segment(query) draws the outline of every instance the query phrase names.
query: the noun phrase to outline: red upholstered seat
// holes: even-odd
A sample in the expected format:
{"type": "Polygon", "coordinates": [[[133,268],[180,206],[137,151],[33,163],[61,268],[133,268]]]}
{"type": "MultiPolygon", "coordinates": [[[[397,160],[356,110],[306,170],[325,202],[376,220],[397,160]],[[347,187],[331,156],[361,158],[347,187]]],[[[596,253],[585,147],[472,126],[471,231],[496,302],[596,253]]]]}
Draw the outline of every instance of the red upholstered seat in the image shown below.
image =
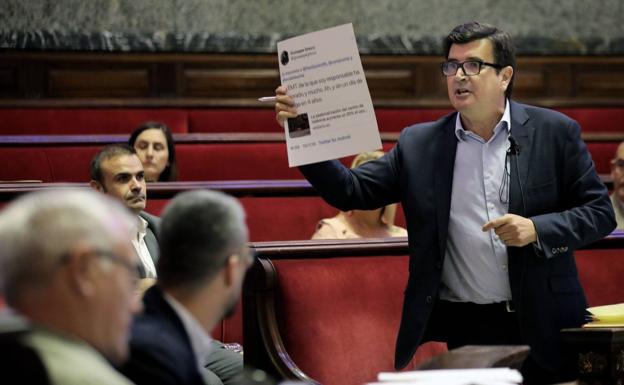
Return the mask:
{"type": "Polygon", "coordinates": [[[14,109],[0,109],[0,135],[66,135],[89,134],[129,134],[144,121],[159,121],[168,125],[174,133],[188,132],[187,113],[184,109],[142,109],[134,108],[128,109],[112,108],[16,108],[14,109]]]}
{"type": "Polygon", "coordinates": [[[595,164],[596,169],[599,174],[610,174],[610,161],[614,158],[619,142],[592,142],[587,144],[588,148],[595,164]]]}
{"type": "MultiPolygon", "coordinates": [[[[337,214],[338,210],[330,206],[319,197],[297,196],[290,197],[286,196],[275,196],[271,197],[243,197],[239,199],[246,212],[246,218],[249,231],[250,241],[254,242],[265,241],[277,241],[310,239],[316,228],[318,221],[323,218],[332,217],[337,214]]],[[[147,206],[147,211],[155,215],[160,215],[168,200],[164,199],[148,199],[147,206]]],[[[399,205],[395,222],[399,226],[405,227],[405,221],[403,213],[399,205]]]]}
{"type": "Polygon", "coordinates": [[[234,143],[224,144],[216,143],[214,144],[181,144],[176,146],[178,158],[178,167],[181,180],[225,180],[248,179],[300,179],[301,175],[298,169],[288,167],[285,143],[234,143]]]}
{"type": "Polygon", "coordinates": [[[46,153],[43,148],[33,147],[17,148],[4,148],[0,149],[0,181],[33,180],[37,180],[50,183],[53,179],[49,162],[46,153]]]}
{"type": "MultiPolygon", "coordinates": [[[[180,108],[0,108],[0,135],[67,134],[116,134],[129,133],[142,122],[149,120],[163,121],[176,133],[190,132],[194,133],[237,132],[283,132],[282,128],[275,122],[273,108],[210,108],[206,109],[180,108]]],[[[434,121],[453,110],[449,108],[379,108],[375,110],[380,131],[385,132],[397,132],[406,127],[416,123],[434,121]]],[[[577,108],[556,108],[579,122],[584,132],[624,132],[622,125],[624,108],[603,108],[575,107],[577,108]]]]}
{"type": "MultiPolygon", "coordinates": [[[[364,257],[317,259],[273,260],[273,264],[278,276],[276,305],[279,328],[287,351],[295,363],[309,376],[325,385],[355,385],[375,380],[378,372],[393,370],[395,344],[400,318],[404,287],[407,279],[407,257],[383,256],[379,257],[364,257]]],[[[429,343],[421,346],[410,368],[432,355],[446,352],[445,344],[429,343]]]]}
{"type": "Polygon", "coordinates": [[[614,249],[589,249],[579,250],[575,252],[577,265],[579,272],[579,276],[590,306],[598,306],[624,302],[624,286],[621,281],[624,276],[624,249],[612,248],[614,249]]]}
{"type": "Polygon", "coordinates": [[[376,109],[375,112],[378,122],[379,130],[383,132],[399,132],[404,128],[414,124],[438,120],[441,117],[453,111],[452,109],[434,109],[412,108],[403,108],[401,109],[376,109]]]}
{"type": "Polygon", "coordinates": [[[624,132],[624,126],[622,125],[624,114],[624,109],[622,108],[574,107],[576,108],[558,108],[556,109],[578,122],[584,132],[624,132]]]}
{"type": "Polygon", "coordinates": [[[190,110],[188,118],[189,122],[189,132],[194,133],[237,132],[283,132],[283,129],[279,126],[275,120],[275,114],[274,110],[265,108],[261,109],[245,108],[239,109],[208,109],[190,110]]]}

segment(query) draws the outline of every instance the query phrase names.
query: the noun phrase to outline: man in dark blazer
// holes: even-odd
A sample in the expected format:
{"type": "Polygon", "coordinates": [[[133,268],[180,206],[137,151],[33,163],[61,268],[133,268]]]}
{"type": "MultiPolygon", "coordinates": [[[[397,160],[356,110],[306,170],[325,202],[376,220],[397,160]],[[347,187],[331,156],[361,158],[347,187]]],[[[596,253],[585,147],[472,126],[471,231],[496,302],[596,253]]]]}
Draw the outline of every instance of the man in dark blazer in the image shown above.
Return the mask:
{"type": "MultiPolygon", "coordinates": [[[[474,22],[456,27],[445,40],[446,60],[442,65],[450,100],[456,111],[434,122],[415,125],[403,130],[395,147],[384,157],[350,171],[336,160],[299,167],[304,175],[328,202],[341,210],[376,208],[401,201],[407,222],[410,255],[409,270],[401,323],[397,338],[395,364],[397,369],[407,366],[419,344],[429,340],[445,340],[451,348],[469,344],[529,344],[532,351],[522,370],[526,383],[546,383],[559,381],[567,376],[561,369],[560,328],[581,326],[587,304],[578,276],[573,251],[608,234],[615,226],[613,211],[605,187],[599,179],[576,122],[557,112],[516,103],[510,100],[516,56],[509,35],[494,27],[474,22]]],[[[280,123],[296,114],[293,101],[280,86],[277,90],[277,119],[280,123]]]]}
{"type": "Polygon", "coordinates": [[[242,206],[233,198],[219,192],[197,190],[180,194],[168,205],[163,215],[160,239],[161,255],[157,265],[158,273],[157,283],[147,291],[144,297],[144,313],[138,316],[133,324],[130,343],[131,349],[130,359],[122,370],[136,384],[221,384],[220,379],[203,367],[212,355],[214,347],[208,334],[221,319],[234,311],[240,295],[245,274],[253,259],[246,245],[248,235],[242,206]]]}
{"type": "Polygon", "coordinates": [[[112,144],[105,147],[96,154],[91,162],[90,169],[91,179],[90,184],[92,188],[118,199],[127,206],[130,211],[137,216],[138,225],[137,234],[133,236],[133,244],[141,261],[140,270],[140,278],[156,278],[156,272],[155,265],[158,259],[159,253],[157,237],[160,219],[143,211],[146,206],[146,184],[143,166],[134,149],[126,144],[112,144]]]}

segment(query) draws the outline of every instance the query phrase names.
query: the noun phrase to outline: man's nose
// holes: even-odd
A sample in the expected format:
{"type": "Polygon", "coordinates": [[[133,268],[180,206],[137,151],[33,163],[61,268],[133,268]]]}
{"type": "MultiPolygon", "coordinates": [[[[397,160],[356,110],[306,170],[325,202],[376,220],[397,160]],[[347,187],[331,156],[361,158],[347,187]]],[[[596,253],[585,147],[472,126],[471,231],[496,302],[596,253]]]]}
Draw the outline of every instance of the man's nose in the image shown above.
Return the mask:
{"type": "Polygon", "coordinates": [[[136,190],[140,190],[142,189],[142,185],[140,181],[135,177],[133,177],[131,183],[131,188],[134,192],[136,190]]]}

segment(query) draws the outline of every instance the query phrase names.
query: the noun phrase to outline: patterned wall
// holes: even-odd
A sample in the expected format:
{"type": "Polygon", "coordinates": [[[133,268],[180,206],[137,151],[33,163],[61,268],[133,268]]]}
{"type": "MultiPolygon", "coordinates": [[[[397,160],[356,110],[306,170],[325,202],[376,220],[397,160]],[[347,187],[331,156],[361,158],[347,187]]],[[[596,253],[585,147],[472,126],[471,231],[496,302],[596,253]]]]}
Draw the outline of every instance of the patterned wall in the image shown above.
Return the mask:
{"type": "Polygon", "coordinates": [[[276,40],[349,22],[353,22],[361,53],[437,54],[441,52],[441,38],[454,26],[467,20],[478,20],[498,25],[512,33],[522,54],[607,54],[624,55],[624,0],[570,0],[566,1],[522,0],[319,0],[312,1],[286,0],[0,0],[0,48],[64,50],[208,52],[274,52],[276,40]]]}

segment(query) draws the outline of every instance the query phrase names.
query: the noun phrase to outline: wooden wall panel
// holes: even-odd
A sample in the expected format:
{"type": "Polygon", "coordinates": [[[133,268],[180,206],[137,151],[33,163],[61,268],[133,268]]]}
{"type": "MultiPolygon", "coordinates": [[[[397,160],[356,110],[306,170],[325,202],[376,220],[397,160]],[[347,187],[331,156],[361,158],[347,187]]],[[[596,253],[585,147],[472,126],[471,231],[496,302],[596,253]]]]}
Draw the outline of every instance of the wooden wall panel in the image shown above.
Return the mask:
{"type": "Polygon", "coordinates": [[[278,69],[189,69],[184,71],[184,77],[185,87],[183,94],[187,96],[200,97],[212,97],[216,98],[223,97],[258,97],[272,94],[277,84],[279,84],[279,74],[278,69]]]}
{"type": "Polygon", "coordinates": [[[106,70],[60,70],[54,69],[49,71],[48,78],[48,92],[51,97],[98,97],[102,96],[123,97],[140,97],[149,95],[149,78],[147,70],[128,70],[124,69],[106,70]]]}
{"type": "Polygon", "coordinates": [[[0,69],[0,97],[9,97],[17,93],[17,72],[15,67],[5,67],[0,69]]]}
{"type": "Polygon", "coordinates": [[[624,79],[622,76],[622,72],[615,71],[615,69],[606,69],[602,71],[596,71],[592,69],[584,69],[579,70],[576,79],[576,91],[578,96],[585,97],[591,97],[595,96],[606,97],[617,97],[624,98],[624,79]]]}
{"type": "MultiPolygon", "coordinates": [[[[121,54],[77,52],[73,53],[4,51],[0,57],[0,107],[19,106],[129,106],[258,107],[257,97],[271,94],[280,81],[276,61],[273,54],[178,54],[172,53],[150,54],[129,53],[121,54]]],[[[513,95],[519,101],[549,107],[597,106],[624,106],[624,56],[613,57],[583,56],[555,57],[519,57],[513,95]]],[[[440,71],[441,58],[432,56],[386,56],[362,55],[362,62],[373,101],[376,107],[449,107],[445,78],[440,71]]]]}

